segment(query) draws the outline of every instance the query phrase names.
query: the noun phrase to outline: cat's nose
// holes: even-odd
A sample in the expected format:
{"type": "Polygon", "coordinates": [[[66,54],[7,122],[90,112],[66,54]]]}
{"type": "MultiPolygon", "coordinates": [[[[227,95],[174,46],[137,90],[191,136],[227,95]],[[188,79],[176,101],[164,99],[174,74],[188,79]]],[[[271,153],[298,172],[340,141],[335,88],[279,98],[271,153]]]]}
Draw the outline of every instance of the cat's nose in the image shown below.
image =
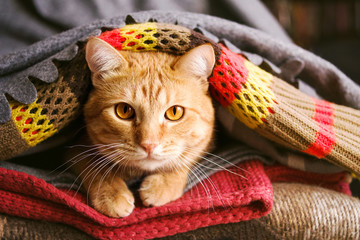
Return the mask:
{"type": "Polygon", "coordinates": [[[142,143],[140,144],[143,149],[150,155],[158,145],[159,144],[153,143],[142,143]]]}

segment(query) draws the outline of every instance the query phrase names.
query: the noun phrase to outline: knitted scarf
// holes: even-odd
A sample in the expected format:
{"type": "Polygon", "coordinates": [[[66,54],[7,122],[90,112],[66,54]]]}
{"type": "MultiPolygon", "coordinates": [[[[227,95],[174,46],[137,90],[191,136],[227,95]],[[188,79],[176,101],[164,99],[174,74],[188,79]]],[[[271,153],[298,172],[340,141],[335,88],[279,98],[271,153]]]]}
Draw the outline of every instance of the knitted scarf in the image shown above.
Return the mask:
{"type": "MultiPolygon", "coordinates": [[[[216,43],[197,32],[181,26],[151,22],[127,25],[121,28],[105,31],[98,37],[119,50],[138,51],[162,51],[174,54],[180,55],[201,44],[210,43],[214,48],[216,55],[216,64],[209,79],[211,96],[241,122],[261,135],[283,146],[327,160],[342,167],[360,177],[360,111],[347,107],[309,97],[279,78],[263,70],[249,61],[243,56],[232,52],[223,45],[216,43]]],[[[88,87],[89,81],[89,72],[83,58],[83,50],[68,64],[58,63],[59,77],[57,82],[50,84],[35,83],[38,93],[38,99],[33,104],[23,105],[11,100],[12,121],[6,123],[8,138],[11,143],[6,145],[0,156],[4,159],[38,143],[51,136],[61,128],[75,118],[83,99],[79,99],[74,90],[88,87]],[[62,98],[50,98],[54,92],[62,93],[62,98]]]]}

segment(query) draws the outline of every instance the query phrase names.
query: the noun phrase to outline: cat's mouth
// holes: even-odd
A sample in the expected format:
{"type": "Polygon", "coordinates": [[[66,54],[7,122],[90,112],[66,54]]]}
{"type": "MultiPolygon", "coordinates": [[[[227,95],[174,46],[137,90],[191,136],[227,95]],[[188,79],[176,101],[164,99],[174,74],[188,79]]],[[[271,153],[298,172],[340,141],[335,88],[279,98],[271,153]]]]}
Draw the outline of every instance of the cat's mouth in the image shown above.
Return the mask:
{"type": "Polygon", "coordinates": [[[164,162],[167,158],[162,151],[161,145],[151,150],[148,150],[141,148],[137,150],[138,154],[139,154],[137,159],[135,159],[136,161],[143,162],[154,162],[158,163],[160,162],[164,162]]]}
{"type": "Polygon", "coordinates": [[[133,159],[132,163],[137,166],[143,169],[143,170],[150,171],[156,170],[156,169],[168,166],[170,164],[171,166],[172,159],[176,156],[173,156],[177,154],[169,154],[171,155],[165,154],[153,153],[147,154],[149,153],[144,153],[140,155],[143,155],[137,158],[133,159]]]}
{"type": "Polygon", "coordinates": [[[154,157],[149,156],[141,158],[140,158],[133,161],[134,162],[132,163],[146,171],[152,171],[165,165],[167,161],[165,160],[166,159],[154,157]]]}
{"type": "Polygon", "coordinates": [[[149,155],[148,156],[141,158],[140,158],[135,161],[148,161],[152,162],[150,161],[159,162],[164,161],[164,159],[162,158],[149,155]]]}

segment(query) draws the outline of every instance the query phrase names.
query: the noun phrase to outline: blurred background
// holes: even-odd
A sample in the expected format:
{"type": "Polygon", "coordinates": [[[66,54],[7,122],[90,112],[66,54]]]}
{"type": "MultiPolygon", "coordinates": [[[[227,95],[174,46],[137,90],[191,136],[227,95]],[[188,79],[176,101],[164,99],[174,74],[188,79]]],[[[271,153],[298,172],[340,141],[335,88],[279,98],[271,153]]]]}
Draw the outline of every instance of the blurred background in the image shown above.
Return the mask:
{"type": "Polygon", "coordinates": [[[359,59],[360,51],[360,1],[356,0],[329,0],[325,1],[319,0],[305,1],[307,0],[263,0],[263,2],[273,14],[295,43],[302,47],[311,51],[333,63],[355,81],[360,84],[360,63],[359,59]]]}
{"type": "Polygon", "coordinates": [[[357,65],[360,52],[360,0],[235,0],[155,0],[80,0],[74,1],[52,0],[1,0],[0,19],[0,55],[12,52],[40,40],[71,28],[90,23],[98,19],[105,19],[137,11],[148,10],[187,11],[212,15],[249,25],[267,32],[283,40],[289,40],[285,38],[286,34],[298,45],[315,53],[332,62],[359,84],[360,69],[357,65]],[[268,9],[275,18],[269,17],[268,9]],[[286,32],[282,33],[279,28],[283,28],[286,32]]]}

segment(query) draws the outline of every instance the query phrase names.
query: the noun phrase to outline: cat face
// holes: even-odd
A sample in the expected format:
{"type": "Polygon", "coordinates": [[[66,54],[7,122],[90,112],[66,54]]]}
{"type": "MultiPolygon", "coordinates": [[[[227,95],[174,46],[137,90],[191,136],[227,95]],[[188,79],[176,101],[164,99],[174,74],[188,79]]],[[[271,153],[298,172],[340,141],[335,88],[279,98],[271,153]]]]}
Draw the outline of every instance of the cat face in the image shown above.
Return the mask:
{"type": "Polygon", "coordinates": [[[144,171],[153,171],[158,169],[186,167],[196,160],[208,146],[211,140],[214,122],[214,111],[208,91],[207,77],[211,74],[215,59],[213,48],[209,45],[203,45],[193,49],[181,57],[159,52],[139,52],[117,51],[105,42],[94,37],[88,42],[86,50],[86,58],[92,73],[92,80],[94,87],[85,106],[84,113],[88,134],[93,144],[99,144],[102,155],[120,165],[136,167],[144,171]]]}

